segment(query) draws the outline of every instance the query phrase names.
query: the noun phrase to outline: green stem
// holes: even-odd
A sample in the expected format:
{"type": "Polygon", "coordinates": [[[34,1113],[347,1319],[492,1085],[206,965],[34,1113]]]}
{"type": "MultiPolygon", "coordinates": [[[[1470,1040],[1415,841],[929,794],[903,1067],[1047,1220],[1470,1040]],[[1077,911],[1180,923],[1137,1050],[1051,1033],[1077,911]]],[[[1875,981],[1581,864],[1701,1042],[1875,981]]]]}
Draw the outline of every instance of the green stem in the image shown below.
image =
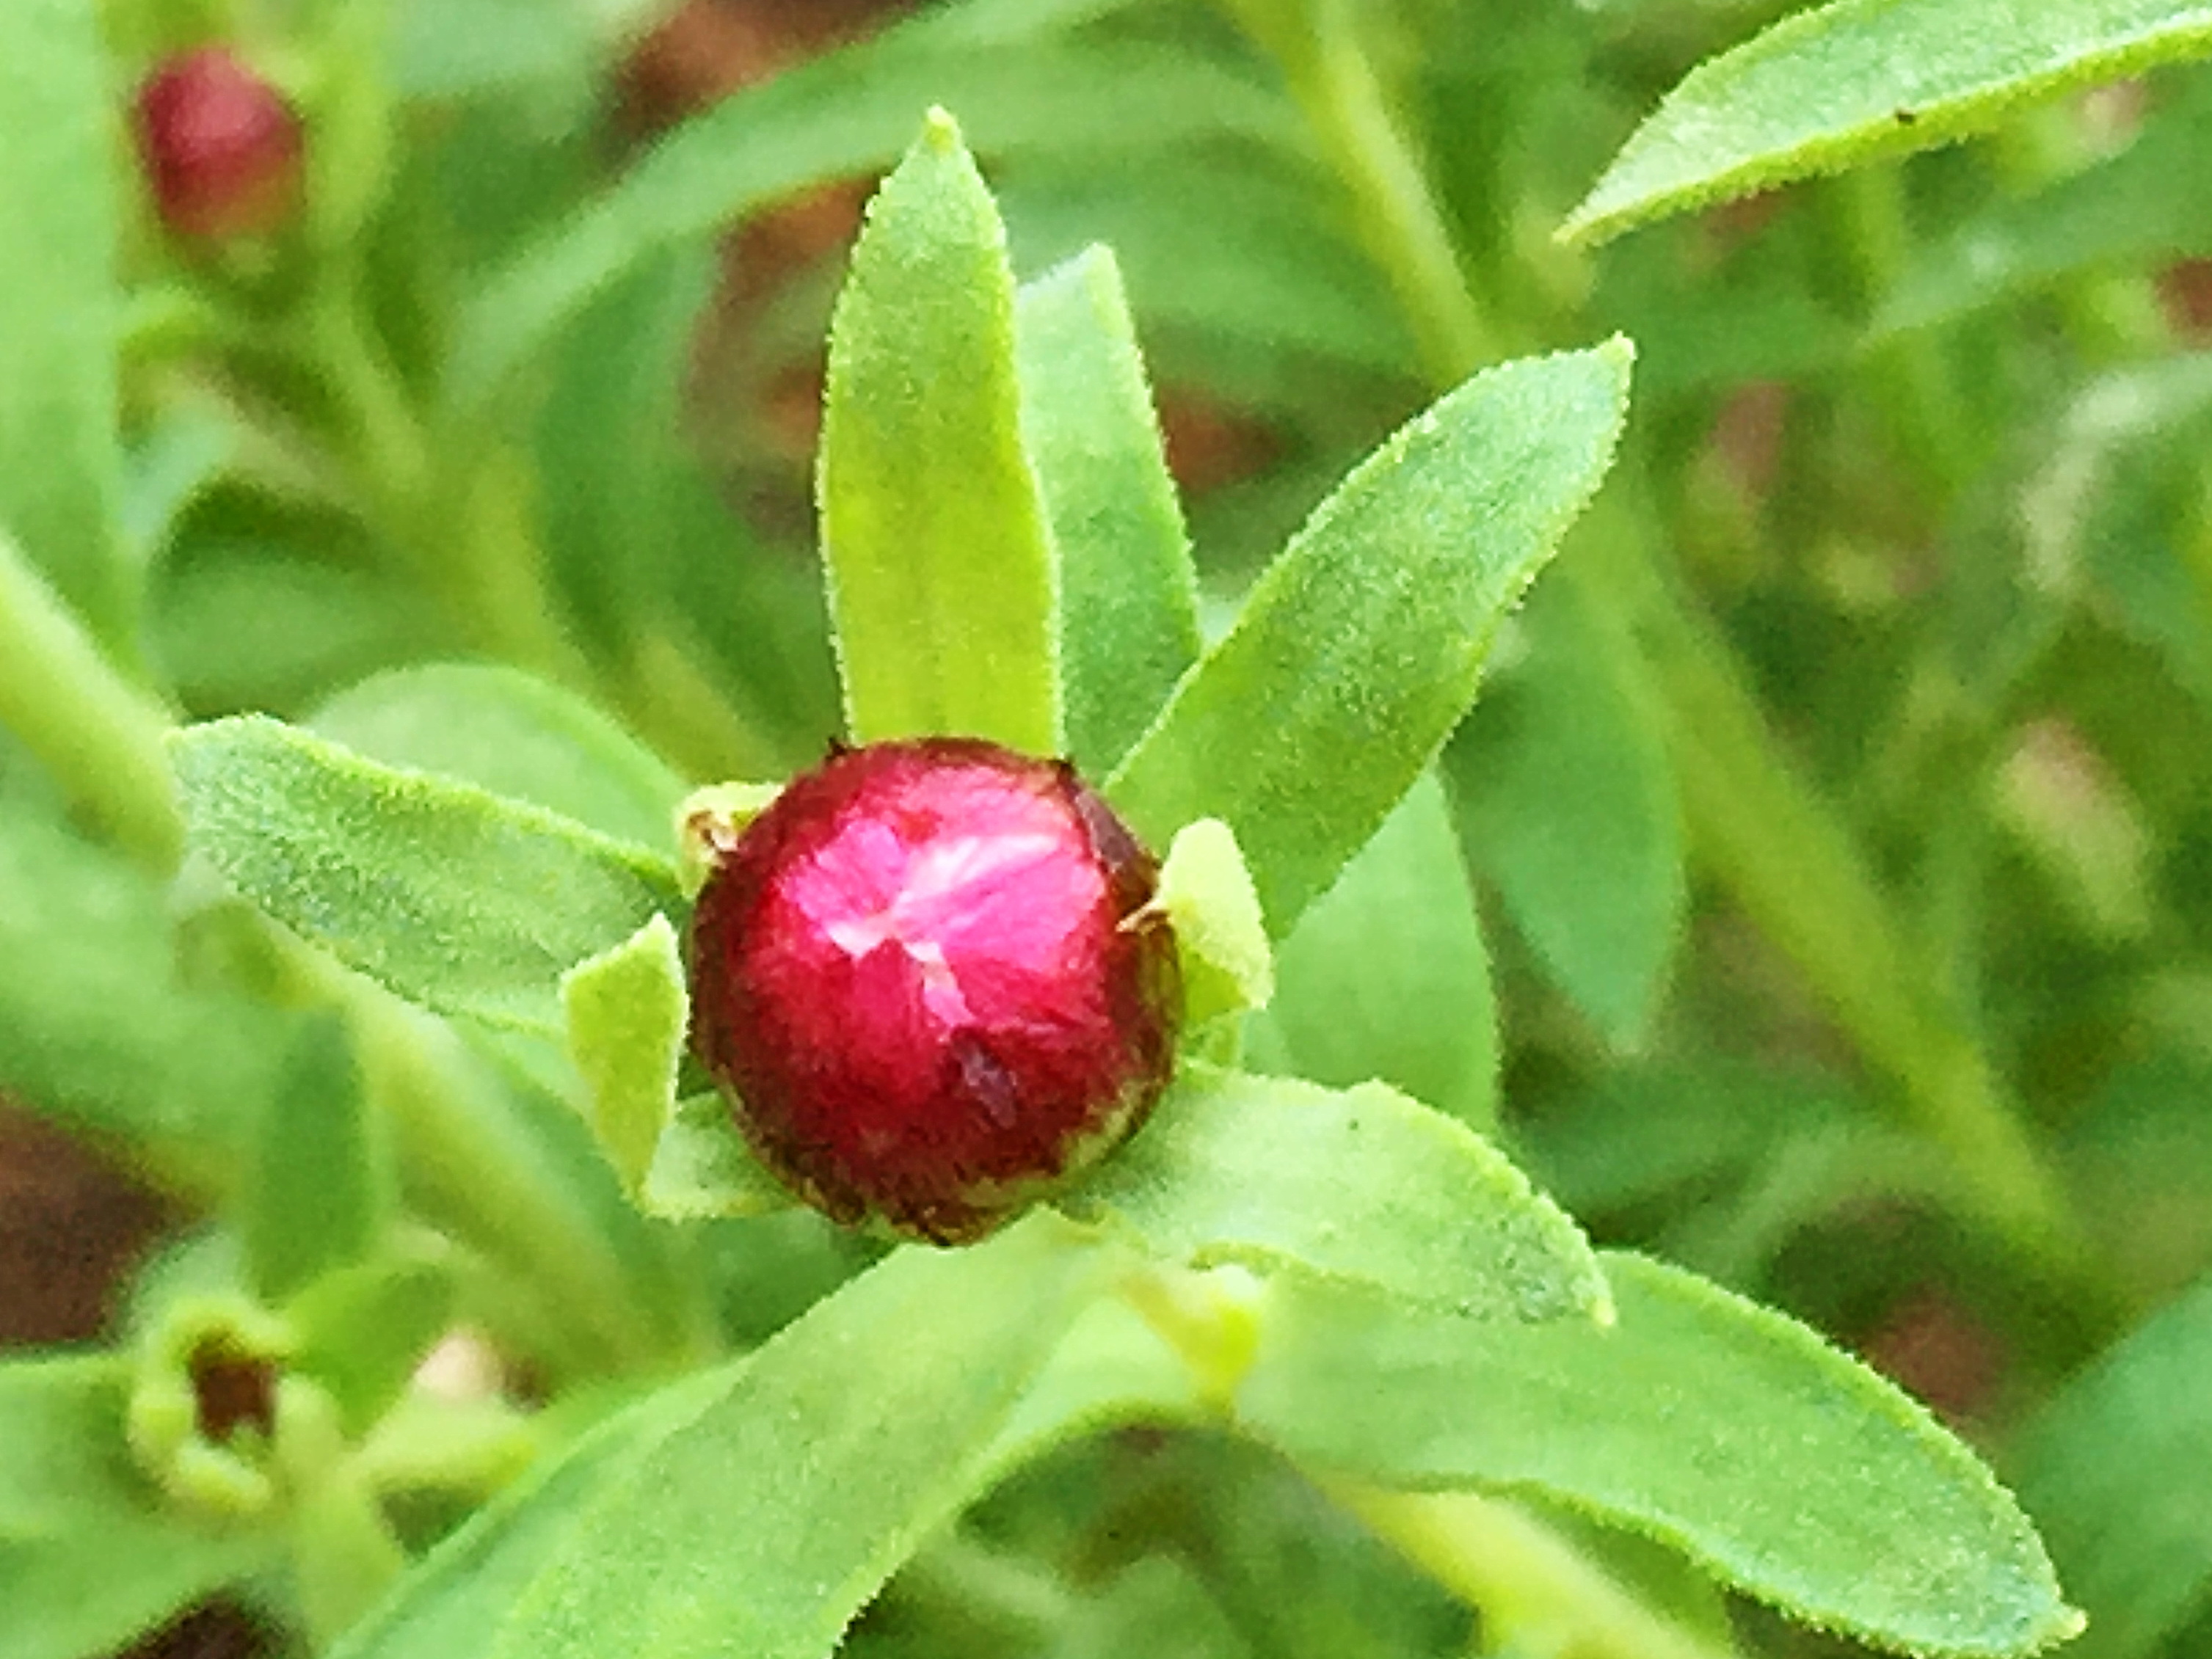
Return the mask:
{"type": "Polygon", "coordinates": [[[175,866],[182,845],[181,819],[163,742],[171,721],[163,708],[115,669],[53,591],[4,537],[0,537],[0,724],[15,733],[57,779],[75,805],[105,835],[152,869],[166,873],[175,866]]]}
{"type": "Polygon", "coordinates": [[[1413,1495],[1342,1480],[1328,1487],[1333,1498],[1433,1578],[1482,1611],[1486,1640],[1497,1646],[1516,1645],[1533,1653],[1573,1654],[1579,1659],[1734,1659],[1735,1650],[1659,1615],[1560,1535],[1510,1503],[1467,1493],[1413,1495]]]}
{"type": "MultiPolygon", "coordinates": [[[[1988,1060],[1945,996],[1937,975],[1918,958],[1844,827],[1783,752],[1730,647],[1662,572],[1642,524],[1617,507],[1618,489],[1592,511],[1600,532],[1584,540],[1612,550],[1602,569],[1571,558],[1561,562],[1606,618],[1641,647],[1665,712],[1692,843],[1702,863],[1795,962],[1861,1053],[1899,1086],[1905,1116],[1956,1159],[1983,1219],[2059,1284],[2081,1284],[2082,1237],[2055,1176],[2014,1113],[1988,1060]]],[[[1488,355],[1492,335],[1449,255],[1450,237],[1404,141],[1375,100],[1378,82],[1341,61],[1359,49],[1334,0],[1315,0],[1321,24],[1293,31],[1260,0],[1233,0],[1255,39],[1276,55],[1341,179],[1364,204],[1376,253],[1421,335],[1433,380],[1455,384],[1488,355]]],[[[1863,252],[1881,261],[1880,215],[1863,224],[1863,252]]]]}
{"type": "Polygon", "coordinates": [[[1283,19],[1268,0],[1230,0],[1244,28],[1275,58],[1292,94],[1350,196],[1367,251],[1395,289],[1428,374],[1440,385],[1455,384],[1479,366],[1502,355],[1498,343],[1468,289],[1454,241],[1430,188],[1425,167],[1395,120],[1388,94],[1358,33],[1357,8],[1344,0],[1313,0],[1304,26],[1283,19]]]}

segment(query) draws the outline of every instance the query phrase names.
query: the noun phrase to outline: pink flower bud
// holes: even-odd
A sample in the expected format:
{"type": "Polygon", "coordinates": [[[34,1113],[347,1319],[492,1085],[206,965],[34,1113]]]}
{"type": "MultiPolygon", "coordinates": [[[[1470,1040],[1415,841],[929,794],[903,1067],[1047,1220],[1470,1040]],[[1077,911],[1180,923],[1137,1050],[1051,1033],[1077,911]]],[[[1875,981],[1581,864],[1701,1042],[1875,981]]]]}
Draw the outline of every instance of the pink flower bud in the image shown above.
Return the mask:
{"type": "Polygon", "coordinates": [[[1167,1082],[1181,1003],[1175,943],[1164,919],[1146,908],[1158,878],[1154,859],[1066,764],[1027,758],[982,740],[933,738],[849,750],[791,783],[718,864],[700,896],[691,940],[694,1048],[732,1101],[738,1125],[762,1159],[812,1204],[848,1224],[874,1214],[900,1231],[945,1244],[980,1237],[1055,1182],[1107,1152],[1139,1123],[1167,1082]]]}

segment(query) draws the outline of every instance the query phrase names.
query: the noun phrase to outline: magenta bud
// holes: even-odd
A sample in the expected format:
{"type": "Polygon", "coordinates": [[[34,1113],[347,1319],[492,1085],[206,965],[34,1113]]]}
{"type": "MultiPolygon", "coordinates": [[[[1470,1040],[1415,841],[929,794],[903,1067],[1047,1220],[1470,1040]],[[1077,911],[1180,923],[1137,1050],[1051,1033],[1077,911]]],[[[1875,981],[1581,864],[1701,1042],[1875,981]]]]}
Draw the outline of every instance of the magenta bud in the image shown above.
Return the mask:
{"type": "Polygon", "coordinates": [[[848,1224],[874,1216],[901,1232],[944,1244],[977,1239],[1058,1182],[1101,1157],[1137,1127],[1168,1081],[1182,999],[1174,939],[1164,919],[1147,908],[1158,878],[1155,860],[1073,769],[972,738],[890,742],[842,752],[791,783],[718,862],[701,893],[692,929],[693,1047],[732,1102],[738,1124],[761,1159],[817,1208],[848,1224]]]}
{"type": "Polygon", "coordinates": [[[299,211],[303,167],[303,141],[300,122],[289,103],[272,86],[226,48],[211,46],[169,58],[141,85],[137,101],[137,130],[140,151],[161,222],[174,235],[189,240],[209,240],[265,234],[282,228],[299,211]]]}

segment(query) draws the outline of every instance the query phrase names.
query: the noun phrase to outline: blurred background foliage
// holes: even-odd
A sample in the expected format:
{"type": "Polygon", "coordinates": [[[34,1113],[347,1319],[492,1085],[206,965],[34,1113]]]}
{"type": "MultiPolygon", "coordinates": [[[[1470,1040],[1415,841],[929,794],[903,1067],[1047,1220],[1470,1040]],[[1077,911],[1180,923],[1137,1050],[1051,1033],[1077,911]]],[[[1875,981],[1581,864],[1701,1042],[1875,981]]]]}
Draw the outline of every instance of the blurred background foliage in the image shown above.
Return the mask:
{"type": "MultiPolygon", "coordinates": [[[[867,191],[932,101],[956,110],[999,193],[1024,276],[1099,240],[1119,253],[1217,613],[1346,468],[1448,382],[1494,358],[1627,332],[1640,352],[1631,436],[1613,483],[1512,628],[1401,853],[1347,881],[1285,951],[1283,1002],[1253,1032],[1255,1056],[1336,1082],[1378,1073],[1496,1132],[1601,1239],[1666,1255],[1802,1316],[1927,1399],[2019,1482],[2103,1655],[2203,1652],[2212,1565],[2212,79],[2184,67],[2024,110],[1972,143],[1785,187],[1573,251],[1553,234],[1656,100],[1695,64],[1796,8],[1763,0],[1395,0],[1210,8],[1194,0],[105,0],[111,120],[84,140],[124,156],[128,88],[161,54],[221,36],[288,90],[308,134],[301,216],[275,235],[213,246],[166,236],[131,176],[82,248],[120,258],[120,300],[62,271],[41,329],[118,326],[124,465],[106,503],[8,502],[20,536],[131,678],[190,718],[257,709],[306,720],[371,675],[453,659],[509,664],[588,697],[692,780],[779,775],[818,756],[837,719],[814,556],[811,477],[829,307],[867,191]],[[112,511],[125,543],[104,561],[47,555],[31,520],[112,511]]],[[[0,738],[0,1334],[16,1344],[87,1340],[113,1326],[132,1267],[221,1202],[301,1015],[243,987],[218,896],[166,885],[125,833],[88,831],[24,746],[0,738]]],[[[1454,1651],[1471,1615],[1277,1464],[1228,1443],[1124,1438],[1063,1454],[994,1497],[975,1524],[1110,1587],[1064,1651],[1332,1655],[1454,1651]]],[[[855,1652],[1043,1651],[1003,1563],[946,1551],[917,1564],[852,1638],[855,1652]]],[[[865,1259],[805,1215],[704,1235],[732,1340],[757,1340],[865,1259]]],[[[1722,1652],[1834,1651],[1741,1609],[1611,1540],[1619,1570],[1722,1652]]],[[[210,1653],[253,1626],[235,1608],[194,1614],[160,1650],[210,1653]]],[[[16,467],[69,430],[6,407],[0,458],[16,467]]],[[[548,1118],[526,1077],[490,1070],[514,1122],[548,1118]]],[[[616,1255],[661,1248],[608,1221],[616,1255]]],[[[434,739],[385,730],[394,758],[434,739]]]]}

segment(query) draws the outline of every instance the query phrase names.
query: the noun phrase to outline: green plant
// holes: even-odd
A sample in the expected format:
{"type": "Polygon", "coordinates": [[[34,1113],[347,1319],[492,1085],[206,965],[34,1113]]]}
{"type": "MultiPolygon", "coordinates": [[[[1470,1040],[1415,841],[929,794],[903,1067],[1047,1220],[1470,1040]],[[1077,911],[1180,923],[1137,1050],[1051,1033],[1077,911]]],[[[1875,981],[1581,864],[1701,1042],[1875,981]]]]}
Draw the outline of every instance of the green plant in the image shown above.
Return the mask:
{"type": "Polygon", "coordinates": [[[629,5],[15,0],[0,28],[0,1089],[123,1156],[204,1218],[136,1276],[111,1343],[0,1364],[0,1659],[101,1653],[216,1593],[252,1607],[270,1644],[362,1658],[592,1653],[1756,1654],[1804,1650],[1802,1624],[1920,1655],[2191,1652],[2212,1582],[2201,1479],[2211,1160],[2202,1123],[2205,368],[2152,276],[2201,246],[2202,73],[2180,68],[2087,110],[2061,95],[2212,49],[2212,12],[2177,0],[1838,0],[1775,21],[1776,5],[955,0],[783,71],[611,167],[595,106],[629,5]],[[753,1158],[698,1056],[683,933],[717,860],[831,738],[960,737],[1072,763],[1153,851],[1182,999],[1174,1073],[1142,1129],[973,1245],[892,1244],[814,1214],[753,1158]],[[131,182],[122,82],[220,36],[282,82],[305,133],[295,211],[209,246],[131,182]],[[807,188],[889,169],[841,281],[801,271],[702,337],[714,229],[807,188]],[[1764,1300],[1907,1364],[1904,1335],[2002,1352],[1969,1426],[2025,1500],[1908,1395],[1764,1300]],[[1194,389],[1266,431],[1271,458],[1185,508],[1155,415],[1194,389]],[[764,393],[828,330],[819,456],[775,464],[764,393]],[[775,501],[811,461],[825,580],[777,540],[775,501]]]}

